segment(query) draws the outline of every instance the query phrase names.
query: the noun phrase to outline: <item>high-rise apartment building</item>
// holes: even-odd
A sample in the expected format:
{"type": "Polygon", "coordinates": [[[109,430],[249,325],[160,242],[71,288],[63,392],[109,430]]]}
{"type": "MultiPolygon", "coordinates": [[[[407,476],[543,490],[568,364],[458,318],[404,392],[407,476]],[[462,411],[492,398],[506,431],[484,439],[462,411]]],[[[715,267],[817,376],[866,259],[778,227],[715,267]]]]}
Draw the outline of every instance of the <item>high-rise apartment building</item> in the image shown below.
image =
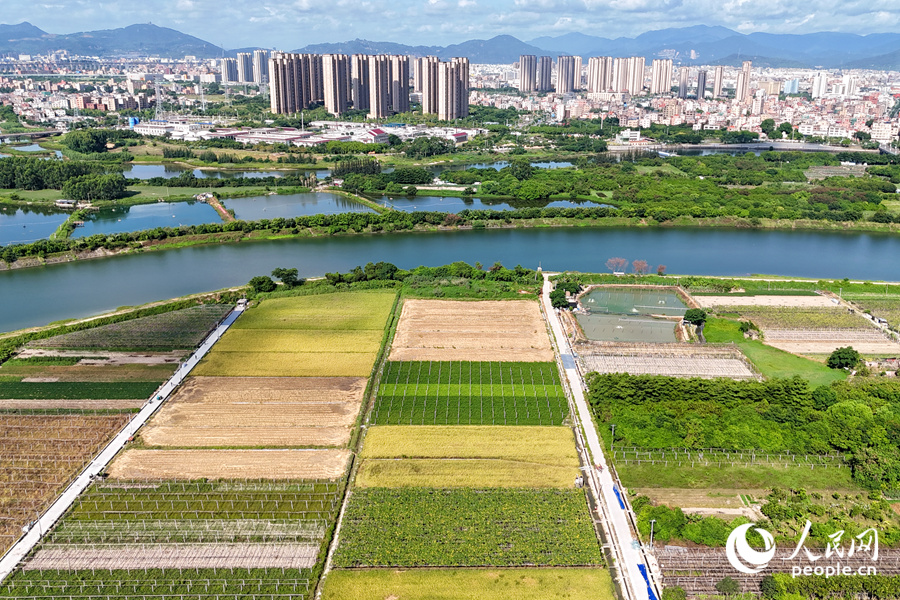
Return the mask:
{"type": "Polygon", "coordinates": [[[269,63],[269,51],[260,49],[253,52],[253,81],[258,84],[267,84],[269,80],[268,61],[269,63]]]}
{"type": "Polygon", "coordinates": [[[681,66],[679,69],[679,76],[678,97],[683,99],[687,98],[689,83],[689,69],[685,66],[681,66]]]}
{"type": "Polygon", "coordinates": [[[370,58],[375,58],[368,55],[355,54],[350,57],[350,91],[351,101],[354,109],[359,110],[370,110],[370,58]]]}
{"type": "Polygon", "coordinates": [[[238,71],[237,60],[233,58],[223,58],[220,62],[221,76],[223,82],[227,83],[239,81],[238,76],[238,71]]]}
{"type": "Polygon", "coordinates": [[[560,94],[570,93],[574,92],[575,80],[575,57],[571,56],[559,56],[557,63],[557,77],[555,91],[560,94]]]}
{"type": "Polygon", "coordinates": [[[523,92],[534,92],[537,88],[537,57],[534,55],[521,55],[519,61],[519,90],[523,92]]]}
{"type": "Polygon", "coordinates": [[[697,92],[696,96],[698,100],[702,100],[705,96],[707,77],[707,70],[700,70],[698,74],[697,83],[697,92]]]}
{"type": "Polygon", "coordinates": [[[368,68],[367,83],[368,98],[367,103],[369,111],[368,118],[379,119],[386,117],[390,110],[389,100],[390,92],[390,57],[386,55],[366,56],[366,63],[368,68]]]}
{"type": "Polygon", "coordinates": [[[253,55],[250,53],[238,53],[236,61],[237,65],[237,81],[244,83],[249,83],[254,81],[253,64],[253,55]]]}
{"type": "Polygon", "coordinates": [[[442,120],[452,120],[468,116],[469,62],[467,58],[456,57],[447,62],[437,62],[437,110],[438,118],[442,120]]]}
{"type": "Polygon", "coordinates": [[[340,115],[347,111],[350,101],[350,73],[348,56],[340,54],[326,54],[321,56],[324,87],[324,99],[325,107],[331,115],[340,115]]]}
{"type": "Polygon", "coordinates": [[[783,85],[782,90],[783,94],[797,94],[799,91],[799,79],[795,78],[790,80],[786,80],[783,85]]]}
{"type": "Polygon", "coordinates": [[[409,69],[409,57],[405,55],[394,55],[389,57],[389,77],[390,81],[389,96],[389,108],[395,113],[401,113],[408,112],[410,107],[409,102],[409,82],[410,78],[409,69]]]}
{"type": "Polygon", "coordinates": [[[721,97],[722,93],[724,73],[724,66],[717,66],[714,73],[713,92],[713,98],[721,97]]]}
{"type": "Polygon", "coordinates": [[[272,112],[278,114],[292,114],[307,108],[311,102],[320,101],[315,95],[314,88],[319,87],[314,80],[322,72],[316,69],[317,62],[311,54],[292,54],[275,52],[269,60],[270,86],[270,107],[272,112]]]}
{"type": "Polygon", "coordinates": [[[582,90],[582,80],[583,60],[581,56],[575,56],[574,69],[574,90],[582,90]]]}
{"type": "Polygon", "coordinates": [[[538,69],[538,91],[545,92],[552,91],[552,60],[550,56],[542,56],[539,58],[538,69]]]}
{"type": "Polygon", "coordinates": [[[735,97],[738,102],[745,102],[749,100],[751,96],[750,86],[751,78],[752,61],[743,61],[742,68],[737,80],[736,91],[736,95],[735,97]]]}
{"type": "Polygon", "coordinates": [[[440,60],[434,56],[429,56],[422,59],[422,109],[424,114],[438,114],[438,77],[439,79],[438,67],[440,60]]]}
{"type": "Polygon", "coordinates": [[[812,80],[812,84],[810,92],[813,99],[821,97],[827,94],[828,79],[826,75],[822,73],[818,73],[812,80]]]}
{"type": "Polygon", "coordinates": [[[673,72],[673,61],[670,59],[654,59],[651,64],[651,70],[650,93],[654,95],[657,94],[668,94],[671,90],[671,84],[673,72]]]}
{"type": "Polygon", "coordinates": [[[631,57],[627,58],[615,58],[613,62],[613,66],[612,87],[614,92],[623,93],[629,93],[633,95],[640,93],[643,89],[643,85],[645,61],[644,57],[631,57]]]}
{"type": "Polygon", "coordinates": [[[613,75],[613,66],[614,62],[612,57],[590,57],[588,64],[587,87],[588,92],[593,93],[606,92],[612,87],[613,75]]]}

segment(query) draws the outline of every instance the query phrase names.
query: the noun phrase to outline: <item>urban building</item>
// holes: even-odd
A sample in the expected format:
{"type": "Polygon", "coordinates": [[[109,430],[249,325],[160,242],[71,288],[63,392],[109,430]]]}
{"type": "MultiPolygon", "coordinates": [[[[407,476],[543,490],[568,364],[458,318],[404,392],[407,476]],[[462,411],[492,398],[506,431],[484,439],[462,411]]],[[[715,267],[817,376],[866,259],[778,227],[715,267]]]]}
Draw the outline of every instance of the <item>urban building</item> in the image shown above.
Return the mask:
{"type": "Polygon", "coordinates": [[[241,83],[250,83],[254,82],[253,61],[253,55],[250,53],[238,53],[236,58],[237,68],[237,81],[241,83]]]}
{"type": "Polygon", "coordinates": [[[668,94],[671,90],[671,84],[673,73],[673,61],[670,59],[657,59],[652,61],[651,66],[651,76],[650,93],[654,95],[659,94],[668,94]]]}
{"type": "Polygon", "coordinates": [[[698,100],[702,100],[705,96],[706,87],[707,79],[707,70],[701,70],[698,72],[697,83],[697,91],[696,96],[698,100]]]}
{"type": "Polygon", "coordinates": [[[261,85],[269,83],[269,73],[268,69],[269,55],[269,50],[255,50],[253,53],[253,81],[256,83],[261,85]]]}
{"type": "Polygon", "coordinates": [[[369,55],[355,54],[350,57],[351,78],[350,83],[351,101],[354,109],[359,110],[370,110],[370,59],[369,55]]]}
{"type": "Polygon", "coordinates": [[[588,64],[587,89],[589,93],[600,93],[609,91],[612,87],[613,65],[613,57],[590,57],[588,64]]]}
{"type": "Polygon", "coordinates": [[[751,96],[751,87],[750,89],[751,77],[752,61],[743,61],[741,71],[738,76],[737,81],[735,99],[739,102],[745,102],[749,100],[751,96]]]}
{"type": "Polygon", "coordinates": [[[519,85],[518,89],[523,92],[532,92],[537,90],[537,57],[534,55],[521,55],[519,61],[519,85]]]}
{"type": "Polygon", "coordinates": [[[390,96],[389,101],[389,107],[395,113],[402,113],[410,111],[409,79],[410,81],[409,66],[409,57],[404,55],[394,55],[389,57],[389,73],[390,87],[388,91],[390,96]]]}
{"type": "Polygon", "coordinates": [[[687,66],[683,66],[679,68],[679,78],[678,97],[685,100],[688,96],[689,78],[689,70],[687,66]]]}
{"type": "Polygon", "coordinates": [[[439,79],[438,66],[441,62],[437,57],[429,56],[421,59],[422,73],[422,109],[424,114],[438,114],[438,77],[439,79]]]}
{"type": "Polygon", "coordinates": [[[557,63],[557,78],[555,90],[560,94],[573,93],[575,89],[575,57],[571,56],[559,56],[557,63]]]}
{"type": "Polygon", "coordinates": [[[324,87],[324,100],[325,106],[329,113],[337,116],[347,112],[350,101],[350,73],[348,56],[340,54],[326,54],[321,56],[324,87]]]}
{"type": "Polygon", "coordinates": [[[722,96],[723,83],[724,75],[724,66],[717,66],[714,73],[713,92],[713,98],[718,98],[722,96]]]}
{"type": "Polygon", "coordinates": [[[786,80],[783,85],[782,90],[783,94],[795,94],[799,93],[799,78],[795,78],[790,80],[786,80]]]}
{"type": "Polygon", "coordinates": [[[223,82],[227,83],[239,81],[238,76],[238,71],[237,60],[233,58],[224,58],[220,60],[220,68],[223,82]]]}
{"type": "Polygon", "coordinates": [[[826,74],[820,73],[813,77],[810,93],[813,99],[819,98],[823,96],[827,93],[828,80],[826,74]]]}
{"type": "Polygon", "coordinates": [[[574,90],[582,90],[582,82],[583,60],[581,56],[575,56],[574,73],[574,90]]]}
{"type": "Polygon", "coordinates": [[[552,60],[550,56],[541,56],[538,65],[538,91],[543,92],[552,91],[552,60]]]}

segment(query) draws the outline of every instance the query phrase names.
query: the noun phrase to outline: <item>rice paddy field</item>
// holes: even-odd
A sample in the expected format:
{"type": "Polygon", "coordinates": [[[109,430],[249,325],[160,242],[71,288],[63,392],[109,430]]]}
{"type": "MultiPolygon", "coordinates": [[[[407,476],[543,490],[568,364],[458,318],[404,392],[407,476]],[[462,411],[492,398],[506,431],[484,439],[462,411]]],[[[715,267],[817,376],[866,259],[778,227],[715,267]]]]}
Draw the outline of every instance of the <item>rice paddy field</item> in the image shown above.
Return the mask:
{"type": "Polygon", "coordinates": [[[575,477],[579,474],[579,462],[571,429],[561,427],[423,426],[377,426],[368,431],[356,482],[358,487],[405,487],[544,488],[548,487],[571,488],[575,477]]]}
{"type": "Polygon", "coordinates": [[[371,419],[372,424],[439,425],[561,425],[568,414],[568,407],[555,363],[524,363],[448,361],[399,361],[386,363],[371,419]]]}
{"type": "Polygon", "coordinates": [[[318,377],[327,376],[366,377],[370,374],[383,337],[387,320],[396,298],[396,291],[367,291],[267,299],[242,315],[195,371],[197,376],[240,377],[318,377]]]}

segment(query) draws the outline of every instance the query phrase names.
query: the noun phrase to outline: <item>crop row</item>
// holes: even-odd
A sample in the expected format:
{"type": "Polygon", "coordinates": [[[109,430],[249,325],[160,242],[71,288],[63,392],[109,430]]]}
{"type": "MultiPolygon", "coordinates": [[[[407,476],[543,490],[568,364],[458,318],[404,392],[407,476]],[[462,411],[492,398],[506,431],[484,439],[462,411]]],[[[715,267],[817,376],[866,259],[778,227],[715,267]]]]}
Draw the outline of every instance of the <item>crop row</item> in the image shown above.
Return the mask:
{"type": "Polygon", "coordinates": [[[339,546],[335,555],[335,564],[342,567],[389,566],[461,566],[596,565],[603,563],[600,548],[588,513],[583,490],[486,489],[373,488],[355,490],[346,513],[339,546]]]}
{"type": "Polygon", "coordinates": [[[385,425],[561,425],[568,413],[567,400],[561,392],[528,398],[511,396],[448,396],[378,395],[371,419],[372,424],[385,425]]]}
{"type": "Polygon", "coordinates": [[[8,583],[0,587],[0,598],[152,598],[156,599],[173,598],[188,600],[210,599],[233,600],[240,598],[275,599],[304,599],[310,597],[314,586],[310,570],[286,569],[144,569],[138,570],[89,571],[35,570],[18,572],[8,583]]]}
{"type": "Polygon", "coordinates": [[[187,349],[197,346],[204,338],[231,309],[231,305],[207,304],[161,314],[120,322],[31,342],[28,346],[46,348],[117,349],[146,349],[150,350],[187,349]]]}
{"type": "Polygon", "coordinates": [[[859,314],[854,314],[840,308],[806,309],[783,307],[747,307],[743,306],[731,307],[722,306],[716,309],[717,313],[731,312],[740,314],[743,318],[748,319],[763,329],[866,329],[871,327],[870,322],[859,314]]]}
{"type": "Polygon", "coordinates": [[[382,384],[454,384],[477,385],[483,384],[536,385],[560,385],[557,367],[552,363],[504,362],[434,361],[398,361],[387,363],[382,376],[382,384]]]}
{"type": "Polygon", "coordinates": [[[900,323],[900,299],[896,298],[884,298],[886,297],[875,298],[860,296],[862,297],[851,297],[847,298],[863,309],[869,312],[874,316],[886,319],[892,327],[897,327],[900,323]]]}
{"type": "Polygon", "coordinates": [[[269,298],[243,315],[235,322],[234,329],[269,329],[276,328],[284,330],[322,330],[345,331],[374,330],[383,331],[396,297],[396,291],[355,291],[351,292],[282,298],[269,298]]]}
{"type": "Polygon", "coordinates": [[[239,489],[220,489],[217,485],[197,482],[168,482],[160,485],[146,488],[131,488],[95,486],[79,498],[69,517],[69,521],[116,521],[230,519],[269,519],[316,520],[333,518],[340,503],[338,486],[318,484],[283,490],[257,489],[249,485],[239,489]]]}
{"type": "Polygon", "coordinates": [[[41,383],[0,381],[0,399],[57,400],[80,399],[107,399],[111,400],[126,399],[140,399],[149,398],[159,386],[159,382],[132,382],[128,381],[116,382],[45,382],[41,383]]]}

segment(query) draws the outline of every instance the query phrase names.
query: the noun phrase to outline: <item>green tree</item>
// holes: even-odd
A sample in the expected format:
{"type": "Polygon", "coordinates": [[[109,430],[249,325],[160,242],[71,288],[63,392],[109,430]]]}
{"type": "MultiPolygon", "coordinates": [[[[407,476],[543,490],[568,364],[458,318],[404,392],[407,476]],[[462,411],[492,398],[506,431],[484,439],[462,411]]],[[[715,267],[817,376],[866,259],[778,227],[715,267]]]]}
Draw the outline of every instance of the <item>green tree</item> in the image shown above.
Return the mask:
{"type": "Polygon", "coordinates": [[[765,133],[768,137],[772,137],[773,133],[776,131],[775,122],[772,118],[766,118],[760,123],[760,127],[761,131],[765,133]]]}
{"type": "Polygon", "coordinates": [[[836,369],[851,369],[855,367],[859,364],[861,358],[859,352],[849,346],[847,347],[840,347],[834,350],[829,356],[826,363],[829,368],[836,369]]]}
{"type": "Polygon", "coordinates": [[[702,309],[688,309],[685,314],[683,318],[686,321],[695,325],[699,325],[703,323],[707,320],[707,313],[702,309]]]}
{"type": "Polygon", "coordinates": [[[255,293],[268,292],[274,291],[277,288],[275,283],[269,276],[257,276],[252,278],[249,282],[250,287],[255,293]]]}
{"type": "Polygon", "coordinates": [[[674,587],[667,587],[663,589],[662,600],[686,600],[686,591],[680,587],[676,586],[674,587]]]}
{"type": "Polygon", "coordinates": [[[272,271],[272,276],[280,280],[287,290],[303,283],[303,281],[299,277],[297,268],[277,268],[272,271]]]}
{"type": "Polygon", "coordinates": [[[726,576],[715,584],[715,589],[720,593],[726,596],[738,594],[742,591],[739,582],[729,576],[726,576]]]}

